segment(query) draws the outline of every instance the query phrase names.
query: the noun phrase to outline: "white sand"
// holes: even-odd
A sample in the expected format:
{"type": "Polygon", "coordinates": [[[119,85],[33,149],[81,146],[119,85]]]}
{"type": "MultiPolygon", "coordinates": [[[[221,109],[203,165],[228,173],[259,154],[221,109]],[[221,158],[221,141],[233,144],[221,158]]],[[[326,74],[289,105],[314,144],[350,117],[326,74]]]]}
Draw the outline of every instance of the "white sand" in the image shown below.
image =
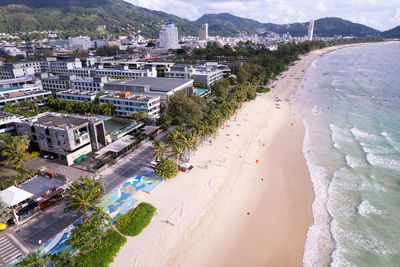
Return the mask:
{"type": "Polygon", "coordinates": [[[141,200],[153,204],[157,209],[157,214],[139,236],[128,238],[127,244],[123,246],[111,266],[297,266],[301,266],[303,250],[307,229],[312,223],[311,205],[314,197],[308,171],[302,152],[304,129],[300,118],[296,118],[296,111],[286,99],[290,98],[303,77],[304,71],[318,55],[338,47],[311,52],[288,71],[285,78],[276,82],[277,88],[270,93],[258,96],[256,100],[245,104],[234,119],[228,122],[228,126],[220,130],[219,134],[212,144],[203,144],[190,160],[195,168],[189,173],[182,173],[176,178],[164,183],[150,195],[144,195],[141,200]],[[274,94],[281,98],[280,109],[275,108],[274,94]]]}

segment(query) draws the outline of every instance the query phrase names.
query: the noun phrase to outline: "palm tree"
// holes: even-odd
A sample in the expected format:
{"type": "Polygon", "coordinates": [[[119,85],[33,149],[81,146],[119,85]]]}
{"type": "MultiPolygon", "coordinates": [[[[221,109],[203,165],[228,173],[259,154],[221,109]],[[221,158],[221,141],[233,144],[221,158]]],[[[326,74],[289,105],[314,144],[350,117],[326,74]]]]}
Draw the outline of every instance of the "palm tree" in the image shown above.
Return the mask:
{"type": "Polygon", "coordinates": [[[29,159],[30,157],[29,153],[27,153],[28,147],[29,149],[29,144],[30,142],[28,136],[24,135],[25,136],[19,136],[3,139],[4,144],[4,148],[2,149],[1,154],[2,156],[6,157],[6,165],[8,165],[12,163],[18,168],[24,167],[23,166],[25,161],[29,159]]]}
{"type": "Polygon", "coordinates": [[[170,147],[169,157],[174,160],[175,160],[176,164],[178,164],[178,160],[182,160],[183,152],[183,147],[180,143],[176,143],[176,144],[170,147]]]}
{"type": "Polygon", "coordinates": [[[156,139],[156,140],[153,141],[153,146],[152,144],[151,150],[155,153],[153,157],[154,160],[158,162],[159,160],[160,162],[163,158],[164,152],[164,147],[161,141],[156,139]]]}
{"type": "Polygon", "coordinates": [[[167,142],[168,146],[172,147],[172,146],[176,144],[179,138],[180,134],[180,132],[176,130],[173,130],[169,132],[167,136],[167,142]]]}
{"type": "Polygon", "coordinates": [[[84,189],[85,188],[79,188],[81,189],[74,190],[74,193],[70,192],[70,193],[67,199],[68,200],[67,207],[65,210],[67,212],[72,211],[76,213],[76,214],[83,210],[86,218],[86,216],[88,211],[92,208],[93,208],[93,204],[92,203],[95,196],[94,192],[89,191],[84,189]]]}

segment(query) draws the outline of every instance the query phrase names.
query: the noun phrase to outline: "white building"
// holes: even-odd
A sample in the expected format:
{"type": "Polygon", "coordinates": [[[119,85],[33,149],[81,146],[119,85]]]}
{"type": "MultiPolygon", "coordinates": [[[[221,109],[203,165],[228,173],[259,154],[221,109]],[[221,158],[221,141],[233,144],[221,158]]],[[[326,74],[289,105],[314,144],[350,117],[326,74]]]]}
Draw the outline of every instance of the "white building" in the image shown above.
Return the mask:
{"type": "Polygon", "coordinates": [[[35,68],[31,66],[27,66],[26,67],[24,63],[7,63],[1,66],[0,67],[0,80],[8,79],[12,79],[24,77],[29,75],[33,75],[35,72],[35,68]]]}
{"type": "Polygon", "coordinates": [[[15,123],[20,121],[21,117],[22,119],[23,117],[18,115],[6,113],[4,112],[0,112],[0,133],[9,132],[15,131],[15,123]]]}
{"type": "Polygon", "coordinates": [[[42,78],[42,84],[44,89],[50,90],[54,90],[58,91],[63,90],[61,91],[67,90],[72,88],[72,82],[77,79],[75,75],[59,75],[61,76],[54,75],[56,76],[51,76],[46,78],[42,78]]]}
{"type": "Polygon", "coordinates": [[[168,21],[170,22],[165,23],[162,28],[159,34],[159,46],[164,48],[173,49],[179,49],[180,47],[179,43],[178,42],[178,30],[176,26],[171,22],[173,21],[168,21]]]}
{"type": "Polygon", "coordinates": [[[77,58],[73,59],[61,60],[48,60],[46,61],[48,66],[48,72],[50,72],[56,75],[64,75],[69,74],[70,70],[78,68],[82,68],[82,64],[80,60],[77,58]]]}
{"type": "Polygon", "coordinates": [[[15,46],[3,46],[2,48],[1,46],[1,51],[4,53],[14,57],[19,55],[25,57],[26,57],[26,51],[22,50],[15,46]]]}
{"type": "Polygon", "coordinates": [[[218,81],[224,79],[224,73],[231,70],[225,66],[223,69],[218,67],[223,65],[214,64],[210,64],[206,63],[205,65],[199,66],[195,66],[180,64],[176,64],[171,67],[169,71],[166,72],[166,77],[169,78],[194,79],[194,83],[200,83],[204,84],[209,87],[213,85],[218,81]]]}
{"type": "Polygon", "coordinates": [[[64,100],[70,100],[76,102],[90,102],[95,100],[97,92],[84,91],[71,89],[66,91],[58,92],[56,94],[56,98],[58,98],[64,100]]]}
{"type": "Polygon", "coordinates": [[[137,112],[143,111],[147,113],[149,117],[154,118],[159,117],[160,113],[160,97],[155,96],[137,95],[131,95],[130,91],[124,92],[119,92],[117,91],[101,97],[99,99],[101,104],[106,104],[108,103],[114,105],[114,111],[116,115],[127,116],[133,114],[137,112]]]}
{"type": "Polygon", "coordinates": [[[43,105],[47,103],[47,98],[52,92],[43,90],[42,85],[40,80],[34,77],[23,77],[23,78],[0,80],[0,107],[4,107],[8,103],[15,104],[20,102],[24,100],[43,100],[39,105],[43,105]]]}
{"type": "Polygon", "coordinates": [[[312,41],[313,39],[314,24],[314,20],[312,20],[314,19],[310,20],[308,29],[308,33],[307,37],[309,41],[312,41]]]}
{"type": "Polygon", "coordinates": [[[202,24],[198,32],[198,36],[199,40],[203,41],[208,40],[208,24],[206,23],[204,24],[202,24]]]}
{"type": "Polygon", "coordinates": [[[90,37],[83,36],[79,36],[77,37],[69,37],[69,47],[75,50],[83,50],[85,51],[93,47],[93,44],[90,38],[90,37]]]}
{"type": "Polygon", "coordinates": [[[105,76],[103,77],[78,77],[70,83],[73,90],[91,91],[96,92],[103,91],[104,87],[104,84],[108,82],[109,78],[105,76]]]}

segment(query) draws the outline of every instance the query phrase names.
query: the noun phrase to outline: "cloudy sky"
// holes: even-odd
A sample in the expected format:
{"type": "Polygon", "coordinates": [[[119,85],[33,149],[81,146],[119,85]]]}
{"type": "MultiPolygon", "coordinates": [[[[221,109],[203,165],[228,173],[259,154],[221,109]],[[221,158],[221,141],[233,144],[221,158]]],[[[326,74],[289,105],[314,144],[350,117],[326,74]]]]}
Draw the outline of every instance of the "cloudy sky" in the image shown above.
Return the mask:
{"type": "Polygon", "coordinates": [[[192,20],[196,20],[204,14],[228,12],[234,15],[253,19],[263,22],[269,22],[281,24],[296,22],[305,22],[312,18],[316,19],[331,16],[340,17],[355,22],[364,24],[375,28],[379,30],[386,30],[394,27],[400,25],[400,0],[124,0],[133,4],[155,10],[159,10],[192,20]]]}

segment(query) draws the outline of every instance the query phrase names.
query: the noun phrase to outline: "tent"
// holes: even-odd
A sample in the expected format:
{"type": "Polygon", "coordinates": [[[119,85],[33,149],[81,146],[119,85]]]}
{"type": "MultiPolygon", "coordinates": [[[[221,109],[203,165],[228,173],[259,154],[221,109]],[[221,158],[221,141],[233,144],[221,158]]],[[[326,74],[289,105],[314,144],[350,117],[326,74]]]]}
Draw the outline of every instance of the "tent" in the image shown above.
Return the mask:
{"type": "Polygon", "coordinates": [[[8,206],[12,207],[32,197],[34,195],[24,190],[14,186],[12,186],[0,192],[0,197],[4,203],[5,202],[8,206]]]}

